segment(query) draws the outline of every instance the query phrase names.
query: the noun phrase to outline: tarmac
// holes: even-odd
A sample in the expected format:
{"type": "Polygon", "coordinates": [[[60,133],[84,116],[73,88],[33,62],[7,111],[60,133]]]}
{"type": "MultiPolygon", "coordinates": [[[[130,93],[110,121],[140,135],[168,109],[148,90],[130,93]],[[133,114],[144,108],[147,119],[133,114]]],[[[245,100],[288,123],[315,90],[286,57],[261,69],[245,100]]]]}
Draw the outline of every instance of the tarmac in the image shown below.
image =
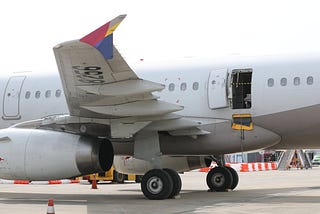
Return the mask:
{"type": "Polygon", "coordinates": [[[224,192],[209,192],[205,182],[206,173],[200,172],[189,172],[181,175],[183,184],[181,193],[178,198],[158,201],[147,200],[140,190],[140,184],[130,182],[123,184],[102,183],[98,184],[98,189],[92,190],[91,185],[85,184],[36,185],[28,185],[0,184],[0,207],[1,213],[9,214],[44,214],[47,210],[47,203],[49,198],[54,198],[54,206],[56,214],[68,214],[72,213],[83,214],[87,213],[91,214],[110,213],[157,213],[237,213],[241,214],[254,213],[274,213],[306,214],[310,213],[314,214],[320,212],[320,167],[316,167],[308,170],[272,171],[246,172],[239,172],[240,181],[238,186],[234,191],[224,192]]]}

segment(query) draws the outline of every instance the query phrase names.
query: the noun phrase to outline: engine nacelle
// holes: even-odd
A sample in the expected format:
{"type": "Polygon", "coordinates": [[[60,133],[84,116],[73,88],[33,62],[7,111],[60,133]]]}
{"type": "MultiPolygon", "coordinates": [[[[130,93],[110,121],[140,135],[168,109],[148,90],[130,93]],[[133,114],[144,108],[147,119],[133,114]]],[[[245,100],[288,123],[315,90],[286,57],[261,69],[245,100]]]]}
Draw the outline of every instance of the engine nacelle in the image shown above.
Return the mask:
{"type": "Polygon", "coordinates": [[[48,180],[75,177],[81,175],[105,171],[112,167],[113,160],[113,149],[110,141],[94,138],[81,136],[62,132],[34,129],[29,129],[9,128],[0,130],[0,178],[11,179],[44,180],[48,180]]]}
{"type": "MultiPolygon", "coordinates": [[[[178,172],[184,172],[205,167],[207,167],[207,161],[206,157],[198,156],[185,156],[177,157],[165,156],[160,157],[160,164],[161,168],[169,168],[174,170],[178,172]]],[[[142,175],[144,174],[153,168],[150,162],[126,156],[114,156],[114,166],[117,171],[122,173],[129,174],[133,174],[142,175]]]]}

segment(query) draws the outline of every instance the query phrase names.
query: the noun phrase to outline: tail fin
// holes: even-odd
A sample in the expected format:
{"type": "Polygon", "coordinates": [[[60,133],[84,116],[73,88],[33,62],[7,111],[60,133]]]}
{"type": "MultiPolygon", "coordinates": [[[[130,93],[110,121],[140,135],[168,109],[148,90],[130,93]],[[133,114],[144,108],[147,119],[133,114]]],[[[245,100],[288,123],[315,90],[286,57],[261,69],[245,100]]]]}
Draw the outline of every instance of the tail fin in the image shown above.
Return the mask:
{"type": "Polygon", "coordinates": [[[80,41],[88,44],[94,47],[99,50],[106,60],[107,59],[112,59],[113,57],[113,33],[115,30],[126,16],[127,15],[119,15],[119,16],[110,21],[97,29],[89,34],[80,39],[80,41]]]}

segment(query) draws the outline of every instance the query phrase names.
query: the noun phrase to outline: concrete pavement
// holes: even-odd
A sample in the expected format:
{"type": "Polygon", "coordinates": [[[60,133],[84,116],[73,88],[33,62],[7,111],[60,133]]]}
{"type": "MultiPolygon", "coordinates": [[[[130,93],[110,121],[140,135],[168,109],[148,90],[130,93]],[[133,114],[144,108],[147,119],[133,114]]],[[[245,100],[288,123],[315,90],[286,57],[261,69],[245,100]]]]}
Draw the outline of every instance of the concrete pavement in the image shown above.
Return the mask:
{"type": "Polygon", "coordinates": [[[90,185],[78,184],[50,185],[18,185],[0,184],[0,209],[2,213],[22,214],[27,214],[46,213],[47,204],[48,198],[53,198],[55,203],[55,208],[56,214],[83,213],[95,214],[102,213],[247,213],[288,213],[292,214],[299,213],[318,213],[320,209],[320,167],[309,170],[273,171],[253,172],[239,173],[240,179],[239,185],[234,192],[207,192],[207,187],[205,183],[206,173],[196,172],[192,172],[181,175],[183,183],[180,198],[160,201],[152,201],[145,199],[140,190],[140,184],[133,183],[119,184],[99,184],[97,190],[92,190],[90,185]]]}

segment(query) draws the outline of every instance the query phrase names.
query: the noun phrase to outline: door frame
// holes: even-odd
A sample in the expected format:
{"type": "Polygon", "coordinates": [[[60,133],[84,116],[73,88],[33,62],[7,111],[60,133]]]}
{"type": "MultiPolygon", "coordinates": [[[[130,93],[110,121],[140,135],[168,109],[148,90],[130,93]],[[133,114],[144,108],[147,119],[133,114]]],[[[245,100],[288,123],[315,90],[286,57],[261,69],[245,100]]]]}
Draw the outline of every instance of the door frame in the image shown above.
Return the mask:
{"type": "Polygon", "coordinates": [[[9,78],[7,83],[5,89],[3,96],[3,114],[2,119],[7,120],[17,120],[21,119],[20,110],[20,104],[22,87],[26,78],[26,76],[13,76],[9,78]],[[10,102],[7,100],[9,96],[17,96],[12,99],[16,99],[15,104],[14,102],[14,107],[16,111],[16,113],[15,115],[11,114],[13,115],[8,114],[7,109],[10,108],[10,110],[13,106],[7,103],[10,102]],[[14,81],[18,80],[17,81],[16,85],[11,86],[10,84],[14,84],[13,80],[14,81]],[[14,91],[14,95],[10,94],[14,91]]]}

